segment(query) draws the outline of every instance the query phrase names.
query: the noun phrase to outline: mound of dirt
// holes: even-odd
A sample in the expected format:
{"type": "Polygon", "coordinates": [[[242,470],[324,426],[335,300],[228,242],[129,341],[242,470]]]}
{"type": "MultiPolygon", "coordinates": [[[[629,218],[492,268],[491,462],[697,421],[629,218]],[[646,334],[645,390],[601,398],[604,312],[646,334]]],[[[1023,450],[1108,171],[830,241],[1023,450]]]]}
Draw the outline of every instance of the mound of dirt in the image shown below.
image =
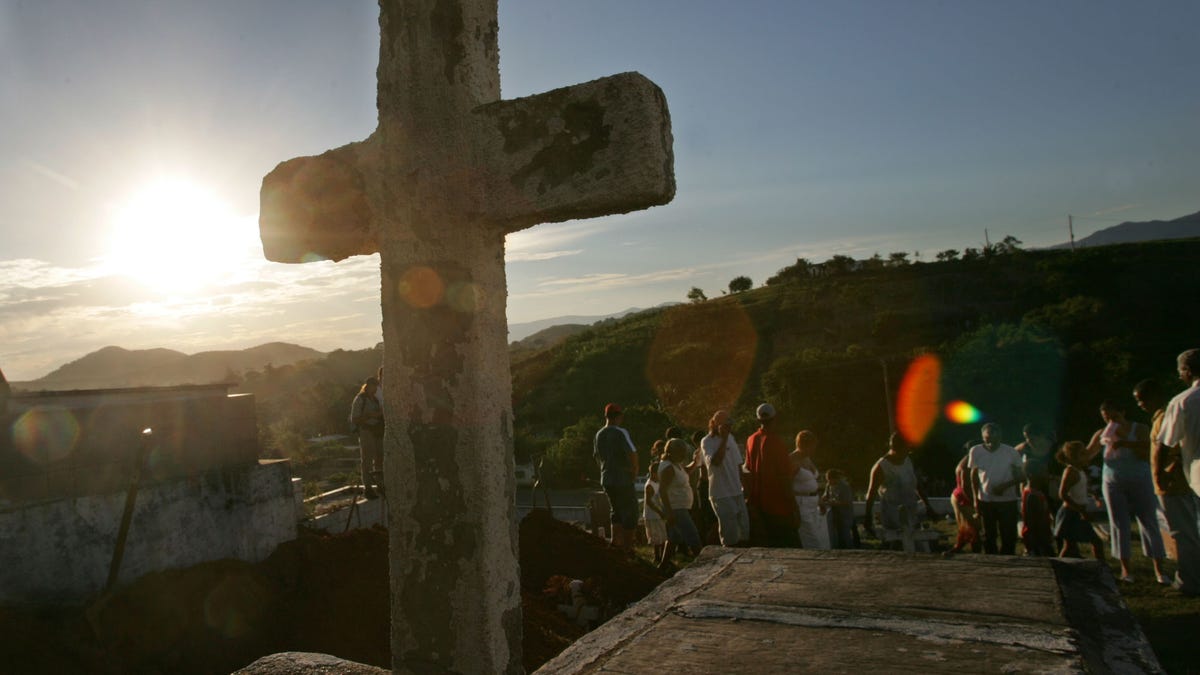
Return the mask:
{"type": "MultiPolygon", "coordinates": [[[[39,673],[229,673],[264,655],[284,651],[319,652],[382,667],[390,667],[387,532],[378,528],[332,536],[308,534],[282,545],[259,565],[227,560],[148,575],[81,610],[38,611],[0,608],[0,662],[6,672],[39,673]]],[[[524,611],[524,665],[530,672],[560,652],[585,631],[556,610],[557,600],[544,592],[552,577],[585,580],[604,619],[645,595],[664,579],[653,567],[576,528],[536,510],[520,524],[522,603],[524,611]]]]}
{"type": "Polygon", "coordinates": [[[603,601],[607,616],[616,613],[645,596],[665,579],[655,567],[610,545],[606,542],[577,527],[554,519],[544,510],[534,510],[520,523],[519,538],[522,587],[530,592],[542,592],[551,577],[558,575],[588,581],[603,601]]]}

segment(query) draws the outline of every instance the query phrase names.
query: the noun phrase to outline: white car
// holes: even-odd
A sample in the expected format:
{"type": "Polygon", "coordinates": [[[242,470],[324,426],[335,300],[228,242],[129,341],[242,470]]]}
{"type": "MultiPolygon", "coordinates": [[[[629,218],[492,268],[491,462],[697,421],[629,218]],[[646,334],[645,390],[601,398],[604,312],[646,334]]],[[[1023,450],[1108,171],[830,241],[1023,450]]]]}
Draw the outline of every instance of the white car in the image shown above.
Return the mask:
{"type": "Polygon", "coordinates": [[[524,464],[517,464],[514,469],[517,488],[531,488],[535,482],[534,475],[534,470],[532,465],[524,464]]]}

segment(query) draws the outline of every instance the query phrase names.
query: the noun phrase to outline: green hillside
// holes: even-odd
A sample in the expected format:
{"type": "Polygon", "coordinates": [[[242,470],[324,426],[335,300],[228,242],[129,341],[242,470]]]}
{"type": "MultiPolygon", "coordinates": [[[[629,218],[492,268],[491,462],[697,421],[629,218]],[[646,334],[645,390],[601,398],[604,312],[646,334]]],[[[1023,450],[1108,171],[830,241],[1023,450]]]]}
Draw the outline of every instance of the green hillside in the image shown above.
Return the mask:
{"type": "MultiPolygon", "coordinates": [[[[1200,341],[1200,317],[1188,310],[1200,295],[1200,276],[1194,271],[1200,240],[1131,244],[1072,251],[1025,251],[1002,245],[978,255],[931,263],[835,260],[815,267],[804,261],[780,271],[765,287],[698,303],[644,312],[579,333],[548,349],[512,355],[518,454],[544,452],[563,481],[591,471],[588,445],[604,403],[615,400],[631,408],[629,426],[642,453],[669,423],[698,430],[714,408],[733,406],[741,438],[753,430],[752,411],[761,400],[771,401],[780,411],[785,436],[809,427],[824,440],[817,464],[847,469],[861,488],[870,464],[883,450],[889,431],[888,399],[893,402],[912,358],[930,352],[942,360],[941,404],[961,398],[1004,426],[1008,442],[1017,444],[1023,424],[1034,421],[1056,431],[1060,439],[1085,438],[1100,424],[1095,410],[1106,396],[1127,403],[1135,420],[1146,416],[1132,407],[1129,391],[1138,380],[1154,376],[1174,391],[1174,356],[1200,341]]],[[[979,422],[959,426],[941,416],[921,446],[917,461],[930,476],[948,476],[964,442],[977,438],[979,422]]]]}

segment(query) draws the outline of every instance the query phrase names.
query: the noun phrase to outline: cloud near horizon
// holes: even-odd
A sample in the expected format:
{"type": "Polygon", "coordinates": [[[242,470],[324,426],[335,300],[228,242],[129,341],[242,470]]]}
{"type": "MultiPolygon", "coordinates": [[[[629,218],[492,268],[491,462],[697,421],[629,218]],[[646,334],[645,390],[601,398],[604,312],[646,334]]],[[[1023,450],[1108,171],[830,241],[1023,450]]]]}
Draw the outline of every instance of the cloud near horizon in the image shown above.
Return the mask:
{"type": "Polygon", "coordinates": [[[107,271],[100,265],[72,268],[32,259],[0,261],[0,367],[9,379],[26,380],[39,378],[55,367],[104,346],[117,345],[132,349],[167,346],[178,349],[242,348],[280,339],[302,342],[316,349],[371,346],[381,339],[378,296],[379,282],[378,256],[370,256],[337,263],[287,265],[256,260],[203,288],[170,293],[107,271]],[[327,316],[329,307],[342,308],[338,314],[327,316]]]}

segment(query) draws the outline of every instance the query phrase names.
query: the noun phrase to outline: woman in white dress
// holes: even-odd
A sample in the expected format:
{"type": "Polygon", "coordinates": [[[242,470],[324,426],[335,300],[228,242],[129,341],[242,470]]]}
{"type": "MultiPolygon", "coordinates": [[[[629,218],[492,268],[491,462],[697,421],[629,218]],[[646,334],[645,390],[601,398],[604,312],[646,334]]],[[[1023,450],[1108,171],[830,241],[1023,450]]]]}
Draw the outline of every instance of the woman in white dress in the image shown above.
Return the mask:
{"type": "Polygon", "coordinates": [[[806,549],[823,550],[830,550],[830,545],[827,520],[820,507],[820,491],[818,481],[818,470],[812,458],[817,444],[817,437],[812,431],[805,430],[798,433],[795,440],[795,449],[790,455],[793,468],[793,491],[799,514],[800,522],[798,530],[802,547],[806,549]]]}

